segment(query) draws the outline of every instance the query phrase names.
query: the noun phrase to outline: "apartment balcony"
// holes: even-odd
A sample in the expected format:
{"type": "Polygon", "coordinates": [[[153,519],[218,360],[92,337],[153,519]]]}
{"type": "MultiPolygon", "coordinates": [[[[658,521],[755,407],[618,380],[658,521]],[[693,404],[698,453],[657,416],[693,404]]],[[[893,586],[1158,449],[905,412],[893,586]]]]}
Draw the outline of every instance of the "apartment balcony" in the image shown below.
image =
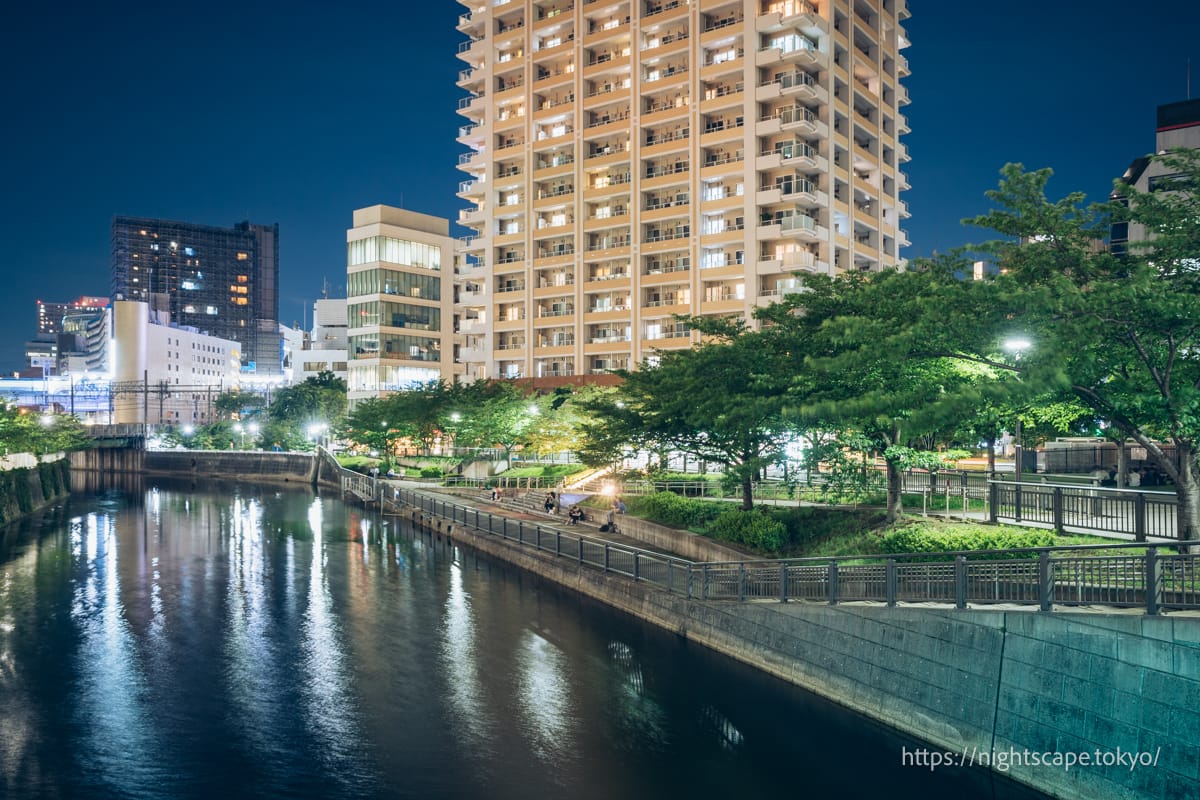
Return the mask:
{"type": "Polygon", "coordinates": [[[585,20],[584,24],[586,29],[584,36],[585,46],[592,46],[606,41],[611,38],[623,35],[628,33],[631,20],[629,14],[621,15],[614,14],[593,20],[585,20]]]}
{"type": "Polygon", "coordinates": [[[745,206],[746,197],[731,189],[721,193],[716,193],[705,191],[701,204],[701,213],[710,214],[717,211],[741,209],[745,206]]]}
{"type": "Polygon", "coordinates": [[[828,31],[828,25],[811,3],[804,0],[785,0],[770,4],[765,12],[757,16],[755,22],[756,31],[760,33],[773,33],[788,30],[799,30],[813,37],[818,37],[828,31]]]}
{"type": "Polygon", "coordinates": [[[597,80],[606,75],[627,74],[631,63],[630,50],[627,46],[622,49],[614,49],[592,54],[584,63],[584,77],[588,80],[597,80]]]}
{"type": "Polygon", "coordinates": [[[759,67],[775,67],[790,64],[802,67],[819,67],[824,59],[816,44],[811,40],[799,35],[786,35],[770,42],[759,49],[755,56],[755,64],[759,67]]]}
{"type": "Polygon", "coordinates": [[[726,109],[742,108],[745,101],[744,82],[739,80],[702,89],[700,111],[704,113],[710,113],[726,109]]]}
{"type": "Polygon", "coordinates": [[[573,291],[574,283],[574,276],[569,274],[569,280],[562,283],[552,283],[538,284],[534,290],[534,299],[540,301],[549,298],[560,297],[573,291]]]}
{"type": "Polygon", "coordinates": [[[641,307],[643,317],[668,316],[691,313],[692,309],[691,299],[684,294],[671,296],[662,295],[644,301],[641,307]]]}
{"type": "Polygon", "coordinates": [[[550,180],[557,177],[573,174],[573,166],[575,159],[573,153],[559,153],[555,154],[541,154],[535,158],[535,164],[534,179],[539,182],[550,180]]]}
{"type": "Polygon", "coordinates": [[[533,23],[535,31],[552,28],[556,25],[571,19],[571,13],[575,7],[574,2],[566,2],[550,8],[537,8],[533,23]]]}
{"type": "Polygon", "coordinates": [[[702,226],[701,231],[701,246],[731,245],[739,243],[745,240],[744,225],[739,222],[729,222],[723,227],[716,226],[706,229],[702,226]]]}
{"type": "Polygon", "coordinates": [[[706,155],[702,163],[701,174],[701,179],[706,182],[719,178],[743,173],[744,158],[740,151],[706,155]]]}
{"type": "Polygon", "coordinates": [[[740,76],[743,70],[745,51],[743,47],[736,47],[722,50],[714,56],[704,60],[701,70],[701,79],[706,82],[715,81],[723,76],[740,76]]]}
{"type": "Polygon", "coordinates": [[[828,91],[818,83],[816,79],[808,73],[797,70],[764,82],[756,88],[755,99],[760,102],[767,102],[778,99],[793,98],[797,101],[805,101],[824,104],[828,104],[828,91]]]}
{"type": "Polygon", "coordinates": [[[460,363],[480,363],[486,361],[487,357],[487,350],[481,346],[473,347],[460,347],[456,361],[460,363]]]}
{"type": "Polygon", "coordinates": [[[602,217],[598,216],[587,219],[584,223],[584,232],[589,233],[594,233],[608,228],[619,227],[627,228],[630,221],[628,206],[624,202],[617,206],[609,207],[606,212],[607,215],[602,217]]]}
{"type": "Polygon", "coordinates": [[[660,34],[656,32],[647,34],[641,50],[643,58],[651,56],[662,58],[667,58],[674,55],[682,55],[687,53],[688,49],[689,32],[685,28],[660,34]]]}
{"type": "Polygon", "coordinates": [[[486,325],[484,320],[480,318],[467,318],[459,320],[458,325],[457,332],[464,334],[480,334],[484,333],[486,329],[486,325]]]}
{"type": "Polygon", "coordinates": [[[587,169],[592,170],[603,167],[626,163],[629,161],[629,147],[624,144],[617,145],[613,144],[587,150],[585,158],[587,169]]]}
{"type": "Polygon", "coordinates": [[[649,24],[651,21],[656,24],[686,19],[690,3],[685,0],[660,0],[660,2],[648,3],[641,18],[644,24],[649,24]]]}
{"type": "Polygon", "coordinates": [[[595,291],[601,289],[615,289],[627,288],[630,278],[630,272],[614,272],[591,277],[584,283],[584,291],[595,291]]]}
{"type": "Polygon", "coordinates": [[[468,306],[481,305],[487,301],[487,294],[485,286],[478,286],[477,288],[471,289],[460,289],[457,302],[461,305],[468,306]]]}
{"type": "Polygon", "coordinates": [[[525,353],[527,346],[525,339],[521,336],[511,336],[500,340],[496,346],[496,351],[504,354],[503,357],[508,358],[515,356],[521,356],[525,353]]]}
{"type": "Polygon", "coordinates": [[[589,201],[596,201],[620,195],[628,195],[631,176],[627,170],[613,174],[608,174],[594,177],[584,190],[589,201]]]}
{"type": "Polygon", "coordinates": [[[700,301],[700,313],[734,313],[744,311],[746,304],[746,298],[737,296],[735,292],[731,291],[716,294],[712,296],[706,294],[700,301]]]}
{"type": "Polygon", "coordinates": [[[486,14],[482,13],[473,13],[469,12],[459,16],[458,21],[457,30],[464,34],[474,38],[478,38],[482,36],[484,31],[486,14]]]}
{"type": "Polygon", "coordinates": [[[617,322],[629,320],[631,309],[628,301],[619,303],[592,305],[585,308],[584,321],[588,323],[617,322]]]}

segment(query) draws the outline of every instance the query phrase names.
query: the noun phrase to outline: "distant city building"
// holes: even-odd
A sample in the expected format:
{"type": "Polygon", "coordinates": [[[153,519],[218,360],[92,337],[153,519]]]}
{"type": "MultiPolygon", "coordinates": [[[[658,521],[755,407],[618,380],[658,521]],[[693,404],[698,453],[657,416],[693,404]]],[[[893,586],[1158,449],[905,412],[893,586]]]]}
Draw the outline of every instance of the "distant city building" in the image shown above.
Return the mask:
{"type": "Polygon", "coordinates": [[[285,354],[285,372],[296,384],[324,372],[331,372],[343,380],[348,380],[347,299],[321,299],[314,302],[313,324],[311,332],[301,331],[283,326],[285,354]]]}
{"type": "Polygon", "coordinates": [[[61,332],[63,318],[72,311],[80,309],[86,309],[105,308],[109,303],[109,298],[99,297],[81,296],[74,301],[66,303],[51,303],[40,300],[36,301],[37,309],[37,333],[42,334],[56,334],[61,332]]]}
{"type": "MultiPolygon", "coordinates": [[[[1157,108],[1157,122],[1155,154],[1178,148],[1200,149],[1200,98],[1163,105],[1157,108]]],[[[1152,161],[1148,155],[1134,160],[1121,178],[1123,182],[1143,192],[1169,188],[1173,175],[1165,164],[1152,161]]],[[[1145,240],[1144,226],[1128,223],[1118,223],[1112,226],[1110,241],[1113,252],[1122,253],[1130,241],[1145,240]]],[[[1120,191],[1114,191],[1113,199],[1121,199],[1120,191]]]]}
{"type": "Polygon", "coordinates": [[[461,359],[470,378],[527,378],[551,386],[635,366],[660,350],[692,347],[701,339],[679,315],[750,317],[754,309],[803,288],[803,275],[903,268],[906,173],[906,117],[907,0],[707,0],[703,2],[527,0],[458,0],[467,10],[459,18],[462,100],[460,197],[466,202],[457,221],[474,232],[464,243],[460,280],[461,359]]]}
{"type": "Polygon", "coordinates": [[[100,375],[107,374],[109,367],[111,328],[111,312],[107,305],[100,307],[79,306],[67,312],[63,319],[61,332],[57,334],[57,372],[61,375],[100,375]]]}
{"type": "Polygon", "coordinates": [[[242,370],[262,376],[282,375],[282,351],[278,326],[278,225],[260,225],[243,222],[227,228],[172,221],[118,216],[112,222],[111,256],[113,297],[148,303],[154,294],[166,297],[165,306],[174,322],[239,344],[242,370]]]}
{"type": "Polygon", "coordinates": [[[199,425],[213,420],[212,400],[222,392],[238,386],[241,373],[240,346],[238,342],[205,334],[191,327],[173,325],[169,313],[151,309],[148,303],[137,301],[115,301],[112,312],[115,349],[112,376],[112,421],[118,423],[141,423],[183,425],[199,425]]]}
{"type": "Polygon", "coordinates": [[[380,204],[354,211],[352,228],[347,231],[347,285],[348,395],[351,403],[367,398],[381,396],[439,379],[454,381],[453,313],[454,247],[448,220],[380,204]]]}

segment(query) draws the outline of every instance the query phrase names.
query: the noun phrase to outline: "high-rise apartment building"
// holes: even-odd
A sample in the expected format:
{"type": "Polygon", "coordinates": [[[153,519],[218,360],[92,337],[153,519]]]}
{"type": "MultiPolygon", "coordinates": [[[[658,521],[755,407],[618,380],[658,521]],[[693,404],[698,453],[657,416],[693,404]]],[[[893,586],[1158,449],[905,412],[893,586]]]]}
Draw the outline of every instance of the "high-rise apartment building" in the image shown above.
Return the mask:
{"type": "MultiPolygon", "coordinates": [[[[1156,129],[1155,154],[1179,148],[1200,150],[1200,99],[1191,99],[1159,106],[1156,112],[1156,129]]],[[[1148,156],[1135,159],[1122,177],[1122,181],[1144,192],[1169,187],[1175,176],[1167,165],[1152,161],[1148,156]]],[[[1135,242],[1147,239],[1144,226],[1136,223],[1121,222],[1113,225],[1111,233],[1111,246],[1114,252],[1123,252],[1131,241],[1135,242]]],[[[1113,191],[1114,199],[1120,199],[1120,192],[1113,191]]]]}
{"type": "Polygon", "coordinates": [[[346,331],[348,343],[348,397],[351,403],[439,380],[454,381],[453,312],[454,239],[449,236],[449,220],[378,204],[354,211],[352,228],[347,231],[347,274],[346,331]]]}
{"type": "Polygon", "coordinates": [[[169,311],[172,321],[239,344],[242,371],[262,375],[281,375],[281,342],[278,321],[278,225],[260,225],[244,222],[225,228],[174,221],[117,216],[112,223],[111,256],[113,298],[149,303],[154,308],[169,311]]]}
{"type": "Polygon", "coordinates": [[[691,346],[698,339],[675,315],[749,315],[754,308],[802,286],[802,274],[884,270],[902,266],[905,174],[904,61],[906,0],[460,0],[468,9],[457,26],[469,39],[460,46],[463,117],[460,197],[469,202],[458,222],[474,231],[461,248],[459,306],[460,356],[468,377],[558,379],[634,366],[657,349],[691,346]]]}

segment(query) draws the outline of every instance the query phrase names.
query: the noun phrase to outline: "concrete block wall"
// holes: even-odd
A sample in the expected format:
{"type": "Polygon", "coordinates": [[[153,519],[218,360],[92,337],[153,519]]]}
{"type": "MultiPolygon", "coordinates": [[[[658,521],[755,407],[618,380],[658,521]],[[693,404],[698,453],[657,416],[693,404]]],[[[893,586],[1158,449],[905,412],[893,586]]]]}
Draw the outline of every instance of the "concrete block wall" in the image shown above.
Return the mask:
{"type": "Polygon", "coordinates": [[[1080,767],[1073,770],[1015,767],[1009,773],[1025,783],[1037,778],[1051,791],[1068,797],[1200,798],[1200,618],[1164,616],[1009,612],[996,722],[996,748],[1079,753],[1101,751],[1155,754],[1156,766],[1080,767]]]}
{"type": "Polygon", "coordinates": [[[311,485],[315,482],[317,461],[312,454],[247,451],[145,451],[143,459],[143,472],[148,475],[166,475],[178,477],[240,479],[279,483],[302,483],[311,485]]]}

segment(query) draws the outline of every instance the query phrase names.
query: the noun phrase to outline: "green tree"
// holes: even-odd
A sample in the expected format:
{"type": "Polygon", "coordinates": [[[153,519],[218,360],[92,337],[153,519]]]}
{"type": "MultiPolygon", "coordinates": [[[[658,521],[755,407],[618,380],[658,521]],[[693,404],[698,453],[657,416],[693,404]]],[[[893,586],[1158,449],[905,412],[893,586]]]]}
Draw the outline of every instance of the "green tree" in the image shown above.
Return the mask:
{"type": "Polygon", "coordinates": [[[995,350],[994,336],[989,332],[999,319],[990,288],[961,280],[962,264],[956,258],[917,263],[909,271],[839,277],[812,276],[806,279],[806,291],[761,311],[759,317],[781,336],[791,338],[790,351],[803,356],[792,377],[793,402],[789,411],[801,424],[856,433],[870,441],[870,450],[884,459],[887,491],[887,518],[891,523],[903,516],[900,493],[903,470],[934,463],[922,454],[954,440],[954,431],[983,404],[1000,402],[1014,393],[1032,391],[1032,384],[995,380],[992,371],[1006,366],[996,359],[988,370],[953,356],[959,353],[995,350]]]}
{"type": "Polygon", "coordinates": [[[1200,153],[1192,151],[1156,155],[1151,164],[1170,175],[1168,191],[1141,192],[1118,183],[1128,203],[1102,203],[1084,207],[1084,196],[1076,192],[1052,203],[1044,193],[1052,171],[1046,169],[1030,172],[1011,164],[1004,168],[999,188],[987,193],[999,208],[970,221],[1008,237],[987,246],[1003,271],[994,280],[1013,320],[1034,343],[1020,364],[1022,372],[1059,372],[1076,399],[1144,448],[1150,458],[1174,483],[1178,500],[1178,533],[1181,538],[1200,537],[1200,467],[1196,456],[1200,432],[1200,279],[1200,153]],[[1146,238],[1121,254],[1097,246],[1115,221],[1146,232],[1146,238]]]}
{"type": "Polygon", "coordinates": [[[600,397],[585,405],[595,418],[584,427],[590,441],[587,457],[614,460],[625,446],[648,450],[676,450],[722,466],[741,486],[743,510],[753,508],[752,483],[762,469],[781,460],[792,434],[782,415],[789,383],[787,370],[780,368],[789,356],[776,347],[778,340],[774,335],[749,332],[741,324],[696,320],[692,323],[712,338],[696,348],[661,352],[657,364],[644,364],[637,372],[617,371],[623,381],[614,397],[600,397]]]}
{"type": "Polygon", "coordinates": [[[477,381],[470,384],[456,386],[446,408],[446,415],[457,414],[459,418],[453,422],[457,442],[462,446],[503,449],[507,465],[511,467],[512,455],[516,448],[528,443],[534,431],[539,428],[545,401],[530,395],[511,382],[501,381],[477,381]]]}
{"type": "Polygon", "coordinates": [[[220,394],[212,400],[213,409],[219,419],[229,420],[240,417],[255,415],[265,408],[266,402],[264,397],[254,392],[238,390],[231,390],[220,394]]]}

